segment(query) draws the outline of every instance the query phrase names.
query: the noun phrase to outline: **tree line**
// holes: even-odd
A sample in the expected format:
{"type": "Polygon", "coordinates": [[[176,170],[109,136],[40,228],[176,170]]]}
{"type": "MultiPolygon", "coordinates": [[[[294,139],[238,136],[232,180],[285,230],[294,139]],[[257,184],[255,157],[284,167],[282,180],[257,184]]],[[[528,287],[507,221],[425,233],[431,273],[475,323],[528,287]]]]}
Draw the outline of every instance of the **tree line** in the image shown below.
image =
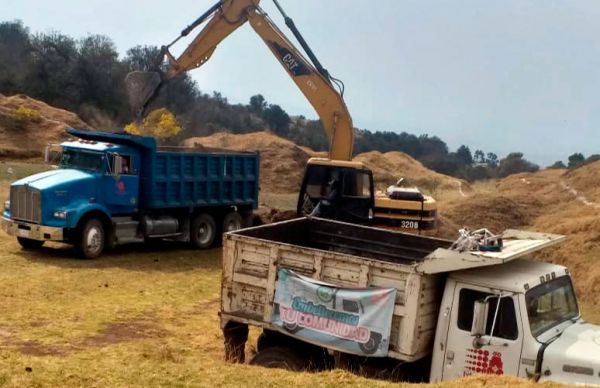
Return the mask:
{"type": "MultiPolygon", "coordinates": [[[[131,121],[124,80],[127,73],[134,70],[152,70],[159,50],[156,46],[136,46],[126,51],[124,57],[120,57],[112,40],[104,35],[89,35],[78,40],[58,32],[32,33],[19,21],[0,22],[0,93],[8,95],[22,93],[43,101],[51,105],[72,111],[98,129],[110,131],[121,130],[131,121]]],[[[206,93],[201,91],[188,74],[183,74],[165,85],[154,102],[154,107],[163,107],[174,113],[184,131],[170,142],[174,143],[188,137],[209,135],[216,132],[248,133],[267,129],[298,144],[319,151],[327,151],[329,144],[320,120],[311,120],[301,116],[291,116],[278,104],[270,103],[260,94],[253,95],[246,104],[232,104],[219,92],[206,93]]],[[[503,177],[514,173],[539,170],[539,166],[525,159],[522,152],[512,152],[502,159],[492,152],[472,151],[464,144],[454,151],[450,150],[445,142],[436,136],[410,134],[405,132],[356,130],[355,153],[377,150],[381,152],[401,151],[420,161],[429,168],[445,174],[473,180],[503,177]]],[[[569,159],[569,165],[579,163],[579,157],[574,155],[574,160],[569,159]]],[[[561,167],[557,163],[551,167],[561,167]]]]}

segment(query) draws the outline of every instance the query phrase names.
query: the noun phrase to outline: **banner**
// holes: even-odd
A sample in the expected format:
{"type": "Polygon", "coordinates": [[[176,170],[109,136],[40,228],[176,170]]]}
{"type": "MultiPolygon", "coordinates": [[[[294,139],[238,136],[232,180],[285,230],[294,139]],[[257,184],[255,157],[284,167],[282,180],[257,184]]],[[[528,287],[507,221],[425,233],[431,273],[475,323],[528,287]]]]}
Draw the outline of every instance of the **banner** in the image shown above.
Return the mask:
{"type": "Polygon", "coordinates": [[[352,354],[375,357],[387,356],[389,345],[389,338],[396,294],[396,288],[376,288],[354,289],[342,288],[299,275],[290,270],[281,268],[278,272],[278,277],[275,295],[272,322],[279,330],[307,342],[352,354]]]}

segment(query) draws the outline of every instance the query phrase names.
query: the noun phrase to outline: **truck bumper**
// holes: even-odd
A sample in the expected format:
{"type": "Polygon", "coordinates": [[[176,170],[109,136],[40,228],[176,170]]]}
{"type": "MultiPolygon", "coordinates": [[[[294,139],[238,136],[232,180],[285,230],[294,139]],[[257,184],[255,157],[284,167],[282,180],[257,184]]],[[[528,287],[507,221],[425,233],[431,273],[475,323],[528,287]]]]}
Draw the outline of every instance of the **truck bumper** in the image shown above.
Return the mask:
{"type": "Polygon", "coordinates": [[[44,241],[64,241],[64,235],[63,228],[46,226],[13,220],[2,217],[1,224],[1,228],[8,234],[12,236],[28,238],[30,239],[44,241]]]}

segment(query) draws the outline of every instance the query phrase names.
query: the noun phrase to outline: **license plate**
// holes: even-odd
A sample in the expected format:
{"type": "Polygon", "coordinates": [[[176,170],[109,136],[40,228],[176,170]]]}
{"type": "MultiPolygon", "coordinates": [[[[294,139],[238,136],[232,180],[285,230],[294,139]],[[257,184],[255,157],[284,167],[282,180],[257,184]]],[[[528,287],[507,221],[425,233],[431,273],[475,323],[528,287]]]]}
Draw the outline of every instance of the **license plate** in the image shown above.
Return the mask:
{"type": "Polygon", "coordinates": [[[29,230],[21,229],[17,229],[17,232],[18,236],[23,237],[29,237],[30,233],[30,231],[29,230]]]}

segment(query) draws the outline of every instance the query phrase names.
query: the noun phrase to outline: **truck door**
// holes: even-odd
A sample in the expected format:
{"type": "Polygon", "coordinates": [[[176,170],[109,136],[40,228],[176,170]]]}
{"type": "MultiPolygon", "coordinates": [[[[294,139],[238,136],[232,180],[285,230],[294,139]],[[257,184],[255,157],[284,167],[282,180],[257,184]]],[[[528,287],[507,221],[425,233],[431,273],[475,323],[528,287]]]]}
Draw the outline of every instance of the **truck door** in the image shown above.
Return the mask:
{"type": "Polygon", "coordinates": [[[110,156],[111,169],[109,173],[105,178],[105,201],[112,212],[133,212],[138,206],[139,182],[139,168],[136,164],[136,159],[131,155],[114,153],[110,156]]]}
{"type": "Polygon", "coordinates": [[[465,284],[457,283],[452,309],[442,372],[442,380],[448,380],[474,374],[518,375],[518,371],[523,340],[523,332],[521,324],[519,305],[515,296],[506,294],[499,298],[487,289],[465,284]],[[470,334],[474,316],[474,305],[477,300],[487,299],[489,303],[486,326],[486,334],[478,340],[470,334]]]}

